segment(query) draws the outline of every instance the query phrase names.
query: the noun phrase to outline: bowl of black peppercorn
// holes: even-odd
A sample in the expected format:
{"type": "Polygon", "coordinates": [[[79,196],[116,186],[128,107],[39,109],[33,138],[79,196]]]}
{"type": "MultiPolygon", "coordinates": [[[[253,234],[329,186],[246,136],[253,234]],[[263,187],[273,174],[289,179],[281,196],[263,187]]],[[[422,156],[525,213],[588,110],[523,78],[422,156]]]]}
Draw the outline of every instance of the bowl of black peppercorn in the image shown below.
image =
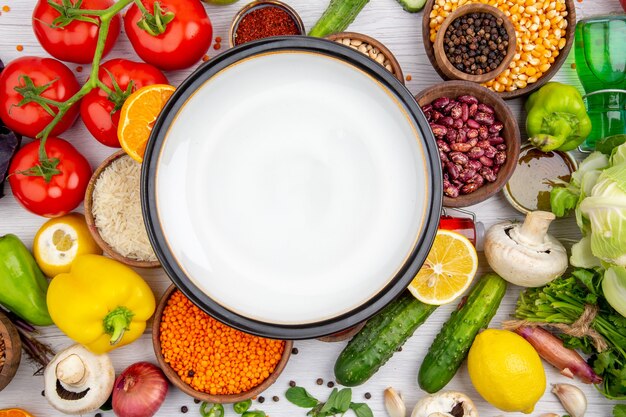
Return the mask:
{"type": "Polygon", "coordinates": [[[495,78],[507,69],[516,53],[516,33],[512,22],[501,10],[487,4],[473,3],[458,8],[446,18],[437,34],[434,44],[434,51],[435,59],[441,71],[449,78],[481,83],[495,78]]]}

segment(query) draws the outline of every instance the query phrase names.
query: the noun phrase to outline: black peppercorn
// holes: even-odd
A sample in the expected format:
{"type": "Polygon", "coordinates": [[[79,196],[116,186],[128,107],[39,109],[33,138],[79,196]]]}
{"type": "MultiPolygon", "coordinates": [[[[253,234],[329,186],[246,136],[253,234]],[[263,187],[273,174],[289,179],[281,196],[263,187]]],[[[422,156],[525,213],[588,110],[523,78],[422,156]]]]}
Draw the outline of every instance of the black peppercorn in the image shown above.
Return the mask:
{"type": "Polygon", "coordinates": [[[321,385],[323,384],[323,380],[322,378],[318,378],[316,381],[317,385],[321,385]]]}
{"type": "Polygon", "coordinates": [[[295,355],[297,355],[299,351],[298,350],[298,349],[294,347],[292,350],[292,354],[295,355]]]}
{"type": "Polygon", "coordinates": [[[292,380],[292,381],[289,382],[289,386],[291,387],[295,387],[296,386],[296,382],[292,380]]]}
{"type": "Polygon", "coordinates": [[[181,408],[181,412],[183,413],[187,413],[188,411],[188,407],[186,406],[182,406],[181,408]]]}
{"type": "Polygon", "coordinates": [[[277,396],[273,396],[272,399],[274,402],[278,402],[279,401],[279,397],[277,396]]]}
{"type": "Polygon", "coordinates": [[[371,393],[367,392],[364,395],[365,399],[369,399],[367,400],[371,399],[371,393]]]}
{"type": "Polygon", "coordinates": [[[263,396],[259,396],[257,400],[260,403],[264,403],[265,399],[263,396]]]}

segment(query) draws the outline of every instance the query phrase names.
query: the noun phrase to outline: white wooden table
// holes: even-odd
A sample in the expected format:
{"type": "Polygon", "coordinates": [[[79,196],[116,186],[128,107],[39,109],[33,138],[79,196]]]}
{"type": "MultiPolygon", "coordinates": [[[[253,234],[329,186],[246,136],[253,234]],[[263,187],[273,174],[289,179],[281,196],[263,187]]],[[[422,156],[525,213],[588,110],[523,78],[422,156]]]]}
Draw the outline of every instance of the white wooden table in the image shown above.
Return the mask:
{"type": "MultiPolygon", "coordinates": [[[[384,43],[397,57],[405,74],[413,77],[406,85],[413,94],[441,80],[426,57],[422,43],[421,25],[422,13],[412,14],[404,12],[394,0],[371,0],[349,29],[371,35],[384,43]]],[[[364,385],[353,389],[353,401],[364,401],[365,392],[371,393],[371,399],[367,401],[376,416],[386,416],[382,399],[383,390],[390,385],[402,392],[409,411],[424,394],[416,383],[419,366],[429,346],[454,307],[450,305],[439,308],[390,361],[364,385]]],[[[265,403],[255,402],[252,408],[262,409],[272,417],[304,416],[307,412],[289,403],[283,396],[290,380],[295,381],[320,399],[326,399],[330,391],[325,382],[332,380],[334,362],[345,343],[327,343],[312,340],[294,342],[300,353],[292,357],[280,378],[264,393],[265,403]],[[317,378],[324,379],[324,386],[316,385],[317,378]],[[277,403],[272,400],[273,395],[281,398],[277,403]]],[[[12,9],[0,16],[0,57],[5,63],[24,55],[47,56],[36,40],[31,27],[31,12],[37,0],[0,0],[0,6],[7,5],[12,9]],[[21,53],[15,49],[18,44],[25,48],[21,53]]],[[[10,385],[0,393],[0,408],[20,407],[28,410],[36,416],[60,416],[40,394],[43,388],[43,377],[32,375],[35,369],[27,360],[22,360],[18,373],[10,385]]],[[[14,200],[7,185],[7,197],[0,199],[0,235],[15,233],[29,246],[37,230],[46,219],[27,212],[14,200]]],[[[98,144],[80,121],[62,136],[72,142],[88,159],[94,168],[107,156],[116,150],[98,144]]],[[[155,361],[150,335],[147,331],[141,339],[130,345],[112,352],[111,356],[118,373],[130,364],[142,360],[155,361]]],[[[497,221],[524,217],[508,204],[502,195],[498,195],[481,204],[470,208],[487,227],[497,221]]],[[[503,413],[482,400],[471,384],[465,363],[446,389],[463,391],[475,400],[481,416],[521,416],[521,413],[503,413]]],[[[237,10],[245,4],[244,0],[226,7],[206,6],[214,28],[214,36],[221,36],[225,47],[230,22],[237,10]]],[[[181,416],[181,406],[189,407],[188,415],[198,415],[198,407],[191,398],[172,387],[157,416],[181,416]]],[[[287,0],[301,15],[307,29],[311,27],[327,5],[327,0],[287,0]]],[[[576,3],[577,18],[622,10],[617,0],[585,0],[576,3]]],[[[609,417],[614,404],[603,397],[592,387],[573,382],[585,390],[589,403],[587,417],[609,417]]],[[[497,328],[514,310],[519,288],[511,287],[490,327],[497,328]]],[[[158,298],[170,282],[164,271],[159,270],[137,270],[149,283],[158,298]]],[[[579,234],[572,218],[555,221],[551,231],[564,242],[576,240],[579,234]]],[[[549,387],[532,415],[550,412],[566,414],[549,387]]],[[[59,350],[72,342],[53,326],[42,330],[41,338],[59,350]]],[[[117,57],[138,60],[123,33],[108,58],[117,57]]],[[[572,66],[574,49],[555,79],[580,86],[572,66]]],[[[572,382],[545,363],[549,383],[572,382]]],[[[522,100],[508,101],[518,119],[524,137],[522,100]]],[[[177,86],[191,70],[167,73],[170,83],[177,86]]],[[[88,66],[76,76],[83,82],[89,72],[88,66]]],[[[486,261],[480,253],[480,273],[485,272],[486,261]]],[[[228,405],[226,416],[236,415],[228,405]]],[[[211,48],[208,53],[212,57],[218,52],[211,48]]],[[[112,416],[113,412],[104,412],[103,416],[112,416]]],[[[77,65],[69,64],[74,70],[77,65]]]]}

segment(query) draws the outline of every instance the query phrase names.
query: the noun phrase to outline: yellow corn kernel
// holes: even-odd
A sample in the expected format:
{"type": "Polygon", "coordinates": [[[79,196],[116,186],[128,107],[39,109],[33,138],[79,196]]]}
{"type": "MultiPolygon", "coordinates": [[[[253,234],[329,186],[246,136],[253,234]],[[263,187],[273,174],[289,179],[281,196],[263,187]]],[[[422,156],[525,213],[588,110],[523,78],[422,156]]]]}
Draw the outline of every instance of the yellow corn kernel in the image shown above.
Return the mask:
{"type": "Polygon", "coordinates": [[[534,67],[530,66],[525,69],[525,74],[529,76],[534,76],[536,73],[536,69],[534,67]]]}
{"type": "Polygon", "coordinates": [[[500,76],[496,81],[505,86],[510,84],[510,80],[506,77],[500,76]]]}
{"type": "Polygon", "coordinates": [[[523,50],[529,52],[534,50],[535,49],[535,45],[533,44],[524,44],[523,46],[523,50]]]}
{"type": "Polygon", "coordinates": [[[503,85],[496,81],[495,83],[494,81],[493,89],[497,92],[502,92],[506,89],[505,88],[503,85]]]}
{"type": "Polygon", "coordinates": [[[452,9],[452,5],[450,3],[446,3],[444,6],[444,10],[447,11],[451,11],[452,9]]]}
{"type": "Polygon", "coordinates": [[[539,68],[539,70],[543,73],[547,72],[551,66],[551,65],[547,63],[543,63],[539,68]]]}
{"type": "Polygon", "coordinates": [[[549,19],[553,19],[556,15],[557,13],[555,9],[550,9],[546,14],[546,18],[549,19]]]}
{"type": "Polygon", "coordinates": [[[515,81],[514,85],[519,88],[525,88],[527,86],[527,82],[522,80],[519,80],[515,81]]]}
{"type": "Polygon", "coordinates": [[[511,70],[514,75],[518,75],[522,71],[520,67],[518,66],[517,66],[511,70]]]}
{"type": "Polygon", "coordinates": [[[517,78],[518,78],[518,80],[526,81],[528,78],[529,77],[525,74],[519,74],[517,78]]]}
{"type": "Polygon", "coordinates": [[[533,5],[532,5],[525,8],[526,12],[530,14],[536,14],[537,12],[537,8],[533,5]]]}
{"type": "Polygon", "coordinates": [[[566,39],[565,38],[561,38],[559,41],[558,45],[559,49],[563,49],[564,48],[566,43],[566,39]]]}
{"type": "Polygon", "coordinates": [[[543,55],[543,53],[535,49],[531,53],[532,56],[536,58],[541,58],[543,55]]]}
{"type": "Polygon", "coordinates": [[[526,6],[531,6],[536,4],[535,0],[526,0],[524,4],[526,6]]]}

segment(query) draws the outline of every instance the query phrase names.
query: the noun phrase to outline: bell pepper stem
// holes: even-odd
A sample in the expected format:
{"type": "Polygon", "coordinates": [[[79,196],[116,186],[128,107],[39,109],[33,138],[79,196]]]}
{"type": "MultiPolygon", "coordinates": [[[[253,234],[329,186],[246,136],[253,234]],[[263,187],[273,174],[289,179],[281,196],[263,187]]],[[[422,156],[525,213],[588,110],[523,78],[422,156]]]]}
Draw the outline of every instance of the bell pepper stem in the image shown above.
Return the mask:
{"type": "Polygon", "coordinates": [[[105,332],[111,336],[110,345],[116,345],[123,338],[124,332],[128,329],[134,315],[127,307],[119,306],[106,315],[103,321],[105,332]]]}
{"type": "Polygon", "coordinates": [[[579,120],[574,114],[559,112],[554,112],[544,117],[543,120],[541,133],[530,138],[531,144],[544,152],[555,150],[564,144],[567,139],[571,135],[578,129],[579,120]]]}

